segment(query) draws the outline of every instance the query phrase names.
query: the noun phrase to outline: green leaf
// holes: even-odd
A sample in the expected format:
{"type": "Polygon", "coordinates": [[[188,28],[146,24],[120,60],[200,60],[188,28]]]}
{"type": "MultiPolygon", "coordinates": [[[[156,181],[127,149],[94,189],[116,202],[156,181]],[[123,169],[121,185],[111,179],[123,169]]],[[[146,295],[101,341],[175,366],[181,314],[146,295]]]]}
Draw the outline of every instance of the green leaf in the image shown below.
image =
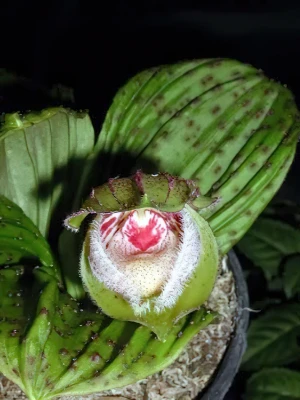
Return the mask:
{"type": "Polygon", "coordinates": [[[25,262],[25,261],[31,264],[41,265],[42,269],[50,275],[55,277],[60,282],[60,273],[50,248],[48,244],[37,228],[18,206],[0,194],[0,241],[1,245],[0,258],[0,265],[8,265],[25,262]]]}
{"type": "Polygon", "coordinates": [[[246,400],[296,400],[300,399],[300,373],[295,371],[284,368],[268,368],[270,369],[265,369],[251,376],[247,383],[246,396],[246,400]]]}
{"type": "Polygon", "coordinates": [[[149,328],[130,322],[113,320],[103,315],[89,303],[78,303],[68,295],[59,291],[56,281],[40,270],[36,270],[27,279],[30,284],[23,287],[24,267],[17,275],[15,266],[0,271],[0,372],[19,385],[30,400],[40,400],[68,394],[81,395],[123,386],[135,382],[163,369],[176,359],[191,338],[201,329],[208,325],[214,317],[202,309],[183,318],[173,328],[165,342],[158,341],[149,328]]]}
{"type": "Polygon", "coordinates": [[[94,141],[94,134],[91,122],[87,114],[83,113],[78,113],[61,108],[50,108],[36,114],[30,113],[22,117],[18,114],[6,114],[5,122],[0,133],[0,187],[1,193],[20,206],[28,217],[37,225],[40,231],[44,236],[48,235],[50,220],[53,216],[52,223],[60,228],[66,212],[70,210],[75,192],[80,189],[79,184],[82,168],[84,162],[92,150],[94,141]]]}
{"type": "Polygon", "coordinates": [[[12,202],[1,195],[0,200],[1,223],[6,223],[0,229],[1,248],[10,255],[10,265],[5,262],[4,267],[0,267],[0,372],[19,385],[30,400],[50,399],[59,395],[70,394],[77,395],[91,393],[132,383],[144,378],[166,367],[175,359],[194,335],[212,321],[215,316],[204,309],[192,313],[175,324],[164,342],[157,340],[149,329],[134,323],[113,320],[104,315],[89,300],[79,303],[63,291],[49,246],[30,219],[12,202]],[[15,240],[16,235],[22,235],[22,240],[15,240]]]}
{"type": "Polygon", "coordinates": [[[300,252],[300,231],[282,222],[262,217],[260,217],[237,245],[238,249],[242,252],[257,266],[262,268],[267,279],[270,279],[277,275],[279,266],[285,256],[286,256],[300,252]]]}
{"type": "MultiPolygon", "coordinates": [[[[158,341],[149,329],[134,323],[110,320],[106,317],[99,329],[96,324],[91,329],[91,335],[81,344],[79,340],[76,341],[78,353],[75,361],[69,362],[66,367],[64,372],[54,384],[42,398],[52,398],[59,395],[82,395],[124,386],[135,382],[163,369],[176,359],[191,338],[201,329],[210,323],[214,316],[207,315],[203,309],[184,317],[172,330],[165,342],[158,341]]],[[[86,323],[81,328],[75,329],[75,323],[73,334],[77,336],[77,331],[84,331],[86,323]]],[[[53,359],[58,356],[51,346],[51,352],[53,359]]],[[[67,340],[61,344],[68,345],[67,340]]]]}
{"type": "Polygon", "coordinates": [[[112,176],[132,170],[138,166],[144,168],[146,173],[163,171],[186,178],[196,179],[199,184],[201,194],[220,198],[218,204],[199,213],[210,223],[222,252],[226,253],[246,232],[280,187],[293,159],[299,134],[298,111],[292,96],[287,89],[268,79],[253,67],[229,59],[209,59],[184,62],[173,65],[166,65],[144,71],[134,77],[119,90],[106,116],[96,147],[100,164],[105,160],[104,180],[112,176]]]}
{"type": "Polygon", "coordinates": [[[300,304],[289,304],[275,307],[258,318],[251,323],[248,333],[248,347],[244,356],[242,367],[245,370],[257,370],[263,367],[286,365],[296,360],[300,357],[300,347],[298,340],[300,333],[300,304]]]}
{"type": "Polygon", "coordinates": [[[76,235],[72,232],[65,229],[60,235],[58,244],[59,248],[60,261],[63,267],[64,277],[64,281],[68,292],[70,296],[78,300],[83,299],[86,295],[79,272],[79,267],[80,253],[82,248],[83,240],[80,233],[76,235]]]}
{"type": "Polygon", "coordinates": [[[300,293],[300,254],[299,254],[295,256],[287,259],[284,265],[284,273],[283,280],[284,290],[287,297],[287,298],[291,298],[300,293]]]}

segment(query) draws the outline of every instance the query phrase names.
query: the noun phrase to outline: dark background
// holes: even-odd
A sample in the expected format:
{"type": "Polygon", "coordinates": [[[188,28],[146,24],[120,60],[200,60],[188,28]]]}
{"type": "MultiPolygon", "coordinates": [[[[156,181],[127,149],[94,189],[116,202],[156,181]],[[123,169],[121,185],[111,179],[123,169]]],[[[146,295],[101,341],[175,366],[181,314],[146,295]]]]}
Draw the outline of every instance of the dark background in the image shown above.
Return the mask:
{"type": "MultiPolygon", "coordinates": [[[[116,91],[129,78],[144,68],[165,63],[170,63],[185,59],[207,57],[230,57],[253,65],[263,70],[267,76],[287,85],[295,94],[298,105],[300,101],[299,59],[300,37],[300,2],[295,0],[275,1],[242,0],[238,1],[211,1],[169,0],[135,1],[105,0],[101,1],[55,0],[48,2],[14,0],[15,2],[1,4],[1,53],[0,58],[2,66],[43,83],[62,83],[75,89],[76,104],[82,108],[88,108],[100,123],[116,91]]],[[[300,201],[300,192],[297,187],[300,158],[299,153],[286,181],[279,193],[279,197],[300,201]]]]}
{"type": "MultiPolygon", "coordinates": [[[[43,84],[62,83],[75,89],[76,104],[80,108],[89,108],[92,115],[101,121],[117,89],[129,78],[141,70],[152,66],[191,58],[224,57],[234,58],[262,69],[266,75],[288,86],[295,94],[298,105],[300,101],[299,57],[300,45],[300,2],[295,1],[243,1],[203,2],[181,1],[117,1],[93,3],[89,1],[64,0],[51,2],[18,1],[1,5],[1,66],[31,78],[43,84]]],[[[300,193],[298,179],[300,164],[299,149],[298,154],[285,182],[277,197],[300,202],[300,193]]],[[[236,400],[240,398],[241,388],[237,380],[225,400],[236,400]]]]}

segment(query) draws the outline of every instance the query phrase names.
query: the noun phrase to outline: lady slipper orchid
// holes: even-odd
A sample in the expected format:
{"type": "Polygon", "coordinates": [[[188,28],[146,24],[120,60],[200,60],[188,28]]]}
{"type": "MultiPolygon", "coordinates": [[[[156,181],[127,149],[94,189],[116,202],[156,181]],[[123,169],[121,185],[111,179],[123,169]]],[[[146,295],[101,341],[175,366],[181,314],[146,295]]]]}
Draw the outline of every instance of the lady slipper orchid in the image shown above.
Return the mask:
{"type": "Polygon", "coordinates": [[[106,184],[94,189],[80,211],[73,214],[65,220],[65,227],[77,231],[84,218],[89,214],[95,216],[90,224],[84,241],[81,259],[81,276],[86,289],[91,297],[104,313],[114,318],[138,322],[150,327],[162,341],[173,325],[180,318],[203,305],[211,293],[216,277],[218,265],[218,250],[214,236],[208,224],[197,212],[200,208],[212,206],[217,201],[201,196],[195,182],[166,174],[148,175],[139,171],[131,178],[112,179],[106,184]]]}

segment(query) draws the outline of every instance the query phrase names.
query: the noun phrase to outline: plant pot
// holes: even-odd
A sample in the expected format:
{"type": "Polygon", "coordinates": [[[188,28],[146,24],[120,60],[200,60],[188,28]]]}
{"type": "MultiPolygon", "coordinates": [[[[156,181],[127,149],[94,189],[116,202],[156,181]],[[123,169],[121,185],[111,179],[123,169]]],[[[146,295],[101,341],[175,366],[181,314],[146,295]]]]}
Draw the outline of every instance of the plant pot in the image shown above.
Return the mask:
{"type": "Polygon", "coordinates": [[[246,348],[246,334],[249,321],[249,310],[248,312],[249,303],[248,292],[246,283],[241,266],[235,253],[232,249],[228,255],[229,261],[229,265],[233,273],[235,281],[238,307],[235,329],[234,333],[221,362],[215,374],[212,378],[212,382],[207,387],[197,398],[200,400],[222,400],[228,391],[232,383],[240,365],[243,354],[246,348]]]}

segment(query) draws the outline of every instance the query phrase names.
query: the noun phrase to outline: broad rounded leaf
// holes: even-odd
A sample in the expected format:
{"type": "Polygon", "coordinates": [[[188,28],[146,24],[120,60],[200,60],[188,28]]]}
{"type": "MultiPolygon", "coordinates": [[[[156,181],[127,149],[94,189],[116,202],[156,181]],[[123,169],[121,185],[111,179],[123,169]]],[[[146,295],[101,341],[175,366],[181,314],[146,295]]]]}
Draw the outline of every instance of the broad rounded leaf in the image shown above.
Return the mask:
{"type": "Polygon", "coordinates": [[[1,245],[0,250],[0,267],[13,264],[26,262],[32,264],[40,266],[48,273],[53,276],[59,281],[60,279],[60,273],[58,269],[52,253],[50,247],[37,228],[18,206],[5,197],[0,194],[0,241],[1,245]]]}
{"type": "Polygon", "coordinates": [[[201,214],[210,223],[222,252],[226,253],[244,234],[266,206],[281,185],[294,156],[299,134],[298,111],[290,91],[265,77],[261,72],[250,66],[228,59],[209,59],[184,62],[173,65],[166,65],[144,71],[134,77],[119,90],[108,112],[96,148],[100,158],[106,157],[105,180],[109,177],[122,173],[122,160],[127,163],[127,168],[137,166],[151,166],[152,170],[147,172],[166,172],[186,178],[198,179],[201,194],[219,198],[218,206],[210,210],[204,210],[201,214]]]}
{"type": "Polygon", "coordinates": [[[300,357],[300,346],[298,340],[300,333],[300,304],[288,304],[281,306],[275,307],[258,318],[251,323],[248,333],[248,347],[244,356],[242,366],[244,370],[257,370],[261,368],[276,365],[286,365],[296,360],[300,357]]]}
{"type": "Polygon", "coordinates": [[[0,372],[19,385],[31,400],[50,399],[60,395],[83,395],[123,386],[133,383],[163,369],[176,359],[191,338],[202,328],[208,325],[214,318],[214,314],[208,314],[202,309],[183,318],[174,326],[163,344],[149,329],[134,323],[113,320],[100,313],[90,304],[81,304],[59,290],[56,282],[40,270],[36,270],[30,280],[31,284],[24,288],[20,278],[24,277],[24,268],[20,266],[17,274],[14,266],[0,271],[0,287],[1,291],[0,304],[0,372]]]}
{"type": "Polygon", "coordinates": [[[32,113],[26,114],[22,117],[17,113],[5,115],[5,122],[0,132],[0,190],[2,194],[20,206],[28,217],[35,223],[43,235],[47,237],[51,218],[56,211],[56,221],[52,221],[54,224],[65,216],[66,204],[69,210],[76,192],[80,196],[80,189],[79,185],[82,169],[82,165],[92,150],[94,142],[94,134],[91,122],[87,114],[83,113],[78,113],[61,108],[50,108],[36,114],[32,113]]]}
{"type": "Polygon", "coordinates": [[[287,297],[287,298],[291,298],[300,293],[300,254],[299,254],[295,256],[287,259],[284,265],[284,269],[283,284],[285,293],[287,297]]]}
{"type": "Polygon", "coordinates": [[[251,376],[247,383],[246,396],[246,400],[300,400],[300,374],[299,372],[283,368],[268,368],[270,369],[265,369],[251,376]]]}
{"type": "Polygon", "coordinates": [[[278,272],[279,266],[285,256],[300,252],[300,231],[285,223],[267,218],[263,217],[260,217],[238,244],[238,249],[242,252],[257,266],[262,268],[267,278],[269,279],[275,276],[278,272]]]}
{"type": "Polygon", "coordinates": [[[104,315],[93,305],[87,301],[79,303],[64,292],[48,245],[35,226],[20,208],[1,195],[0,200],[1,222],[6,224],[0,228],[0,242],[5,244],[4,250],[11,254],[13,266],[6,264],[0,267],[0,372],[20,386],[30,400],[43,400],[66,394],[78,395],[97,392],[133,383],[163,369],[176,359],[191,338],[214,319],[215,315],[203,309],[193,312],[173,326],[164,343],[158,340],[149,329],[136,323],[113,320],[104,315]],[[22,240],[14,239],[21,233],[22,240]]]}

